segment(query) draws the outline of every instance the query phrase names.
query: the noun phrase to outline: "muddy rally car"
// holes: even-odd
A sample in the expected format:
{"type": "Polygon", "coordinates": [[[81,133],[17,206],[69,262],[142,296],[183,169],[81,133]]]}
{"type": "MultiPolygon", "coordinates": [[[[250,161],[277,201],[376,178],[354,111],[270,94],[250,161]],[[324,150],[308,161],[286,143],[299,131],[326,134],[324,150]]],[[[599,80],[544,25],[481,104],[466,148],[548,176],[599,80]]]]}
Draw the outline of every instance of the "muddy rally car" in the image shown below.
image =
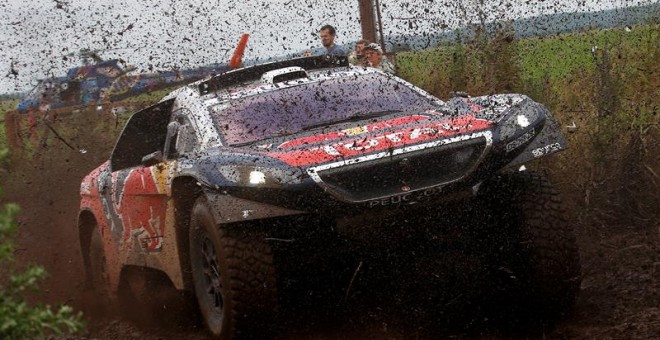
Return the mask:
{"type": "Polygon", "coordinates": [[[537,314],[553,318],[572,308],[580,285],[580,263],[572,227],[565,219],[558,194],[544,175],[520,169],[523,164],[567,148],[567,143],[551,114],[542,106],[524,95],[508,94],[479,97],[454,97],[446,103],[401,79],[370,68],[349,66],[345,57],[322,56],[282,61],[239,69],[177,89],[155,105],[135,113],[126,124],[108,161],[91,172],[81,183],[81,202],[78,228],[88,283],[102,301],[135,284],[126,283],[134,272],[160,272],[178,290],[194,295],[201,315],[211,333],[222,338],[252,334],[271,321],[289,281],[285,279],[291,265],[307,257],[340,257],[340,245],[354,244],[356,250],[376,253],[398,244],[397,231],[427,235],[453,229],[446,241],[458,234],[455,223],[446,223],[449,218],[463,221],[461,228],[473,235],[478,251],[490,250],[484,258],[489,268],[502,272],[521,301],[537,314]],[[322,253],[315,247],[304,247],[319,238],[333,245],[322,253]],[[287,247],[309,250],[303,257],[286,256],[287,247]]]}

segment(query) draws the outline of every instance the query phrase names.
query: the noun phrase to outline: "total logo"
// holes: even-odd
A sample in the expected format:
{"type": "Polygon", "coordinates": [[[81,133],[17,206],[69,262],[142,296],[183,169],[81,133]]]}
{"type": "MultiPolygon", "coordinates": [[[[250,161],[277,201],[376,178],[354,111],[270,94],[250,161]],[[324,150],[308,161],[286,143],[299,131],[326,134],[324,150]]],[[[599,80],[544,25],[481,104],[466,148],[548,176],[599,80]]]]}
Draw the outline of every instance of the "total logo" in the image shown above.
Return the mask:
{"type": "Polygon", "coordinates": [[[346,143],[340,143],[324,146],[323,149],[327,154],[334,156],[340,156],[344,153],[341,152],[342,149],[350,151],[365,151],[376,147],[384,143],[386,148],[402,142],[407,142],[416,140],[422,137],[432,136],[436,136],[443,131],[439,129],[430,127],[428,128],[418,128],[414,129],[409,133],[399,132],[368,138],[359,139],[346,143]]]}

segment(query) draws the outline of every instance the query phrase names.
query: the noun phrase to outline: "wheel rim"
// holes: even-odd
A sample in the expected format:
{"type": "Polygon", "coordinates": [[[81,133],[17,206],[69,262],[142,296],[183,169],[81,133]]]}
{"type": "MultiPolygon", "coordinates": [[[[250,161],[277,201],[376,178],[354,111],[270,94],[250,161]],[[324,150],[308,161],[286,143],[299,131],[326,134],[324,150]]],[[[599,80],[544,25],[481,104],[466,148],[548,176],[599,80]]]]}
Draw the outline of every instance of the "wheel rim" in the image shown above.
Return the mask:
{"type": "Polygon", "coordinates": [[[204,293],[208,301],[212,311],[220,315],[222,315],[224,304],[224,298],[222,292],[221,274],[220,273],[215,247],[211,239],[210,240],[205,234],[201,241],[201,245],[200,249],[202,270],[204,289],[204,293]]]}

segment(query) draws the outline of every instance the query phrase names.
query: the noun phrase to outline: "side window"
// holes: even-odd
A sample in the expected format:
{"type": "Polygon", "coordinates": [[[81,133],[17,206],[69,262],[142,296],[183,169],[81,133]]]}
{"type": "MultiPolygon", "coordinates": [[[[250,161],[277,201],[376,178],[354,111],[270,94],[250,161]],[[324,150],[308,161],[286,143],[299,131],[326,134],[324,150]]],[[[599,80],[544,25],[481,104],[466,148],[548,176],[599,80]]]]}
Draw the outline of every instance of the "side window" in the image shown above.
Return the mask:
{"type": "Polygon", "coordinates": [[[175,99],[171,99],[142,110],[132,115],[126,124],[116,144],[111,156],[111,170],[115,171],[131,167],[140,166],[142,163],[142,158],[157,151],[163,152],[165,142],[167,135],[167,127],[170,120],[172,106],[175,99]]]}
{"type": "Polygon", "coordinates": [[[174,148],[178,155],[183,155],[192,152],[197,144],[197,135],[188,115],[188,111],[185,109],[181,109],[179,112],[175,113],[175,118],[179,126],[178,133],[176,139],[174,148]]]}

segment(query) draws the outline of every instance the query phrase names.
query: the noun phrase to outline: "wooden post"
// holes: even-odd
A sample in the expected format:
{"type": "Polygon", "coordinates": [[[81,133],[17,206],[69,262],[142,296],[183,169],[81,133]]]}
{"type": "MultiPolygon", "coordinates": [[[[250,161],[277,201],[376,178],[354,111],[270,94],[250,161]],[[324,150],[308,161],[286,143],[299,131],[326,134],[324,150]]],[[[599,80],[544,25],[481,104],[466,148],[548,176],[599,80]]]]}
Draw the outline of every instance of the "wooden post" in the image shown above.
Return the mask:
{"type": "Polygon", "coordinates": [[[377,42],[377,38],[375,26],[376,23],[374,14],[373,5],[373,0],[359,0],[360,25],[361,23],[362,38],[370,41],[371,42],[377,42]]]}
{"type": "Polygon", "coordinates": [[[383,31],[382,24],[382,20],[380,8],[380,1],[378,0],[374,0],[375,2],[376,11],[377,19],[377,23],[379,38],[379,42],[381,46],[382,51],[386,54],[386,48],[383,31]]]}

